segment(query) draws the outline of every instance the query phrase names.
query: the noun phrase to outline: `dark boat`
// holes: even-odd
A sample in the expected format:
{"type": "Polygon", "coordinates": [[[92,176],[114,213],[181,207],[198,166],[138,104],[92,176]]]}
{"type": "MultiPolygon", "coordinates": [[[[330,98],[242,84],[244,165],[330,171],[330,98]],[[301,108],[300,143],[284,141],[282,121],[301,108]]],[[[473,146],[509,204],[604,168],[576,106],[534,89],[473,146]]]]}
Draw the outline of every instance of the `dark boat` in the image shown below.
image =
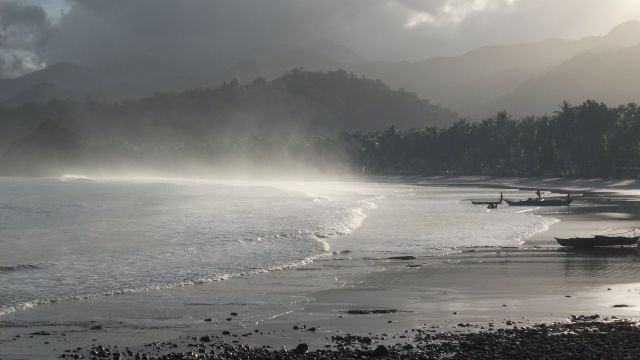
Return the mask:
{"type": "Polygon", "coordinates": [[[534,199],[532,198],[525,200],[509,200],[505,199],[505,200],[509,206],[568,206],[575,200],[568,196],[567,198],[561,199],[546,199],[538,198],[534,199]]]}
{"type": "Polygon", "coordinates": [[[555,238],[558,243],[562,246],[569,247],[578,247],[582,248],[589,247],[598,247],[617,246],[632,245],[637,244],[640,236],[627,237],[621,236],[608,236],[596,235],[596,236],[585,238],[578,237],[572,238],[555,238]]]}
{"type": "Polygon", "coordinates": [[[472,199],[472,204],[475,205],[498,205],[502,203],[503,201],[503,194],[501,191],[499,201],[473,201],[472,199]]]}

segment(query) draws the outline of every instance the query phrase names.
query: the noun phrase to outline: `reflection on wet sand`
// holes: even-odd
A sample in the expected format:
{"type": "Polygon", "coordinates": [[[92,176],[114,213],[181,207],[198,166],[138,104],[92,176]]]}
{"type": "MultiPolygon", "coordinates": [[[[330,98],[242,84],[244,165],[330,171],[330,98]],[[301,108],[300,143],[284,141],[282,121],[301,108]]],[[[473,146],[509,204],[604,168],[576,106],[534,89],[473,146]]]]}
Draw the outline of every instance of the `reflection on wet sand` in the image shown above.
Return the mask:
{"type": "Polygon", "coordinates": [[[636,247],[628,248],[613,248],[573,249],[561,249],[560,252],[565,254],[564,259],[564,271],[566,277],[582,276],[597,277],[614,277],[610,279],[615,281],[615,277],[619,275],[619,282],[633,280],[633,276],[640,274],[640,252],[636,247]]]}

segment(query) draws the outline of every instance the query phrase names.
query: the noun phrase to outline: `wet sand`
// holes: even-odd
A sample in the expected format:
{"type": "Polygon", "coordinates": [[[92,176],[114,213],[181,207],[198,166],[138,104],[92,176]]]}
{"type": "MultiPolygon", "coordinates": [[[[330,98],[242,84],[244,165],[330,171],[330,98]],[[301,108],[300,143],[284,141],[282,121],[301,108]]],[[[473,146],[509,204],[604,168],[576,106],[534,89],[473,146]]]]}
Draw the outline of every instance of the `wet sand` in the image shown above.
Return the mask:
{"type": "Polygon", "coordinates": [[[548,231],[534,235],[518,248],[466,248],[456,253],[437,256],[417,256],[403,259],[356,259],[369,270],[347,274],[340,270],[353,262],[349,253],[339,253],[289,273],[275,272],[202,286],[45,305],[0,319],[0,359],[27,359],[56,358],[67,350],[83,348],[76,353],[88,355],[92,345],[100,344],[150,352],[194,351],[194,339],[207,335],[225,343],[293,349],[300,343],[307,343],[311,349],[339,349],[340,342],[332,341],[331,337],[355,334],[371,337],[366,349],[373,350],[378,345],[415,344],[415,332],[464,334],[495,328],[511,328],[543,323],[568,322],[572,315],[593,315],[636,320],[640,315],[640,256],[635,248],[582,251],[562,249],[553,240],[554,236],[586,235],[636,226],[640,210],[635,182],[617,182],[609,184],[593,181],[570,182],[529,180],[525,182],[480,179],[419,179],[402,179],[420,185],[486,186],[499,189],[516,187],[585,194],[571,207],[536,209],[534,213],[559,219],[548,231]],[[247,291],[247,303],[225,303],[223,293],[247,291]],[[148,326],[145,319],[165,317],[167,322],[148,326]]]}

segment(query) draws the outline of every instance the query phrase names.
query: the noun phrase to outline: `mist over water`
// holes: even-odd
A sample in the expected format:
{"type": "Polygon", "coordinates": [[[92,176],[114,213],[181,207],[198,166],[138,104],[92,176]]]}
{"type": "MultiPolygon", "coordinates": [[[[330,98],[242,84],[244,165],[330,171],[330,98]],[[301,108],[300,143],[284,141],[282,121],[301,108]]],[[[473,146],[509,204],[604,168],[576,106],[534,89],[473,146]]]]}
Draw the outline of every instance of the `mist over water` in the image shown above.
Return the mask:
{"type": "Polygon", "coordinates": [[[178,286],[189,286],[305,265],[336,250],[350,250],[359,256],[380,256],[399,251],[427,254],[434,251],[453,250],[460,246],[486,245],[515,246],[530,232],[543,230],[545,219],[512,212],[488,214],[460,205],[463,193],[438,189],[352,181],[268,181],[145,179],[94,178],[78,175],[68,175],[57,179],[4,178],[0,180],[0,286],[0,312],[9,313],[48,302],[154,290],[178,286]],[[469,236],[479,229],[489,234],[481,238],[469,236]]]}

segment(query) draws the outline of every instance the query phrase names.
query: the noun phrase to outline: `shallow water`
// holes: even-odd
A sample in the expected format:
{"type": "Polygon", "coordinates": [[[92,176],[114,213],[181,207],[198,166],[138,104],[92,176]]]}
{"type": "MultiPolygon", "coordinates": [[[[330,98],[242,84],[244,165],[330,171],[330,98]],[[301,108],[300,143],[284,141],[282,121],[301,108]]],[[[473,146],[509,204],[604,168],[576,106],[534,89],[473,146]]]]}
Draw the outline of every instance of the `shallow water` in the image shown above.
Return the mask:
{"type": "Polygon", "coordinates": [[[337,250],[350,250],[353,259],[376,258],[401,254],[427,255],[458,251],[462,246],[519,246],[527,236],[545,229],[553,221],[518,209],[503,208],[495,212],[471,205],[465,199],[474,196],[491,196],[494,191],[485,189],[430,187],[354,181],[336,182],[295,182],[195,181],[164,179],[114,179],[71,177],[56,179],[34,179],[0,178],[0,314],[25,310],[38,304],[116,294],[143,292],[179,286],[190,286],[236,277],[245,277],[269,271],[283,270],[306,265],[337,250]]]}

